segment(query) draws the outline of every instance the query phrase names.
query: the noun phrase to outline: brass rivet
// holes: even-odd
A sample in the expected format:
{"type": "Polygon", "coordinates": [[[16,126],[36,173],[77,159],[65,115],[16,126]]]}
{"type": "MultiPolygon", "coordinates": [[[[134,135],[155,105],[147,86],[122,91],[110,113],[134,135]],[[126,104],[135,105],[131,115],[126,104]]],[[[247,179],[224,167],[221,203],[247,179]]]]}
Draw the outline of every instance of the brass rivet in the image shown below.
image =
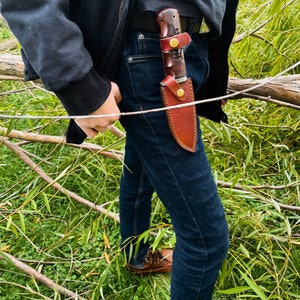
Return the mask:
{"type": "Polygon", "coordinates": [[[179,44],[179,42],[177,38],[172,38],[170,41],[170,45],[172,48],[176,48],[179,44]]]}
{"type": "Polygon", "coordinates": [[[183,89],[181,88],[179,89],[178,89],[176,93],[179,98],[183,97],[185,93],[183,89]]]}

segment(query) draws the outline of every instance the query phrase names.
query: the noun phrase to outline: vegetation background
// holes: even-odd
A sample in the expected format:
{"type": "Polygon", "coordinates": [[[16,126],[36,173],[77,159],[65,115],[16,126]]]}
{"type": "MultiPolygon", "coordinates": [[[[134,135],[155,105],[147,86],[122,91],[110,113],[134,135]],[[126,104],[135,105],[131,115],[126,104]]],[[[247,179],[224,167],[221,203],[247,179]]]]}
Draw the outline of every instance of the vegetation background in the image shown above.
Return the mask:
{"type": "MultiPolygon", "coordinates": [[[[46,182],[5,145],[2,133],[0,152],[0,299],[8,300],[31,299],[67,299],[58,292],[54,291],[14,266],[5,254],[9,253],[62,286],[87,299],[169,299],[170,275],[159,275],[140,277],[129,273],[124,267],[124,261],[119,248],[120,237],[117,219],[119,182],[122,166],[122,162],[97,153],[64,145],[41,142],[22,142],[18,139],[10,140],[18,146],[22,146],[23,152],[56,182],[65,188],[98,205],[102,205],[111,213],[110,217],[76,201],[71,197],[62,193],[46,182]]],[[[257,100],[241,99],[229,101],[225,108],[230,118],[230,125],[218,124],[202,119],[203,137],[214,175],[219,184],[219,191],[225,208],[230,229],[231,243],[229,254],[220,272],[214,299],[300,299],[300,220],[299,216],[300,196],[300,116],[297,110],[257,100]]],[[[236,35],[229,54],[231,76],[242,78],[262,78],[274,76],[300,60],[300,2],[296,0],[241,0],[238,10],[236,35]]],[[[0,114],[60,116],[65,114],[60,102],[51,94],[30,83],[6,80],[0,82],[0,114]]],[[[175,243],[175,238],[169,217],[159,200],[154,196],[151,229],[141,238],[150,239],[154,247],[172,247],[175,243]]],[[[51,119],[18,119],[0,118],[0,126],[5,128],[50,135],[63,135],[67,125],[67,120],[55,121],[51,119]]],[[[123,151],[124,140],[109,132],[89,142],[103,146],[106,150],[123,151]]],[[[11,39],[12,34],[1,20],[0,37],[2,42],[11,39]]],[[[287,73],[299,74],[299,67],[287,73]]],[[[19,49],[12,52],[19,54],[19,49]]]]}

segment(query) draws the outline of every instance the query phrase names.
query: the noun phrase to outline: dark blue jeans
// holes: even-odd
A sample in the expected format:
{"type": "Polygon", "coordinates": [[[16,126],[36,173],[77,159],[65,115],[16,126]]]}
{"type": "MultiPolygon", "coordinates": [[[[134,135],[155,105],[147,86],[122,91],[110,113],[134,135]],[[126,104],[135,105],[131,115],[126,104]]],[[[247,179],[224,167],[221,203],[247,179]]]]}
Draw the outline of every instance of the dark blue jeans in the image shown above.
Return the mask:
{"type": "MultiPolygon", "coordinates": [[[[222,263],[228,251],[228,230],[224,212],[205,152],[201,137],[200,126],[197,142],[197,149],[195,153],[188,152],[180,147],[173,138],[169,129],[165,111],[146,114],[122,117],[121,122],[126,130],[127,138],[125,150],[125,158],[120,190],[120,211],[122,240],[126,242],[131,237],[135,237],[149,229],[149,223],[151,211],[151,197],[155,190],[170,215],[176,235],[176,245],[174,250],[171,280],[171,299],[176,300],[211,299],[215,281],[222,263]]],[[[120,108],[124,112],[144,110],[162,107],[162,102],[159,89],[160,82],[164,77],[159,41],[156,34],[144,33],[132,31],[129,35],[122,56],[118,81],[123,97],[120,108]]],[[[192,78],[195,91],[199,89],[205,80],[208,72],[207,53],[205,44],[192,42],[186,49],[185,57],[187,66],[188,76],[192,78]]],[[[141,243],[136,256],[130,262],[137,265],[141,263],[150,245],[141,243]]]]}

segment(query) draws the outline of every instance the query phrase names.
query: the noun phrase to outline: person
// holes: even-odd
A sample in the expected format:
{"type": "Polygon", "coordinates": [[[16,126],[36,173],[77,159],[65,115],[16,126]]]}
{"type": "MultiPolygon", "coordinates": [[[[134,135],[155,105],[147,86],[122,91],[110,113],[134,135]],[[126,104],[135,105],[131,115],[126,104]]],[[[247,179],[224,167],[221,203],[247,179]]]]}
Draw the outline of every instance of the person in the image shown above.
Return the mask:
{"type": "MultiPolygon", "coordinates": [[[[67,133],[67,141],[80,144],[87,136],[91,138],[104,131],[118,119],[119,112],[132,112],[163,107],[159,89],[161,80],[165,77],[159,40],[159,28],[156,21],[156,13],[163,8],[170,7],[178,9],[181,19],[185,20],[182,30],[190,34],[192,41],[185,49],[185,58],[188,77],[192,78],[193,87],[196,98],[225,94],[228,75],[227,64],[227,52],[234,30],[234,18],[237,1],[209,0],[126,1],[40,0],[0,0],[1,13],[20,43],[25,67],[24,75],[26,80],[41,79],[46,88],[55,92],[71,118],[67,133]],[[77,115],[108,115],[103,117],[76,119],[77,115]],[[209,28],[207,33],[199,33],[204,19],[209,28]],[[222,68],[220,73],[214,70],[209,71],[209,63],[217,69],[222,68]],[[218,59],[218,40],[223,55],[218,59]],[[230,30],[224,25],[228,18],[230,30]],[[225,43],[222,28],[226,32],[225,43]],[[216,58],[219,64],[213,64],[216,58]],[[207,79],[209,84],[204,84],[207,79]]],[[[211,299],[218,272],[227,254],[229,244],[228,229],[224,211],[203,145],[200,126],[197,119],[198,132],[195,152],[185,150],[174,140],[167,122],[166,113],[161,111],[147,114],[128,114],[120,119],[126,131],[126,139],[124,165],[120,186],[120,228],[122,241],[128,261],[127,268],[132,272],[146,274],[158,272],[171,272],[171,299],[211,299]],[[150,228],[151,198],[155,191],[170,215],[176,236],[175,250],[165,249],[153,253],[148,242],[140,242],[132,256],[130,249],[139,235],[150,228]]],[[[197,105],[197,112],[216,121],[227,120],[219,102],[197,105]]]]}

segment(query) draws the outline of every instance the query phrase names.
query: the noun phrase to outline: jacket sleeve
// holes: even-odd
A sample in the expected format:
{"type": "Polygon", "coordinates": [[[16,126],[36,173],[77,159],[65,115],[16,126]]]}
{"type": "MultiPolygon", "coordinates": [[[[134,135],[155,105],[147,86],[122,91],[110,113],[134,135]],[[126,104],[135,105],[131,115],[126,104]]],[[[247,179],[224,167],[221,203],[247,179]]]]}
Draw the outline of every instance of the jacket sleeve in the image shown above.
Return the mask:
{"type": "Polygon", "coordinates": [[[0,4],[1,12],[11,30],[19,41],[22,48],[23,61],[40,77],[46,89],[54,91],[63,104],[67,112],[71,115],[89,114],[101,106],[107,97],[110,91],[110,80],[93,69],[93,63],[90,55],[84,46],[83,36],[78,26],[69,19],[69,0],[0,0],[0,4]]]}

